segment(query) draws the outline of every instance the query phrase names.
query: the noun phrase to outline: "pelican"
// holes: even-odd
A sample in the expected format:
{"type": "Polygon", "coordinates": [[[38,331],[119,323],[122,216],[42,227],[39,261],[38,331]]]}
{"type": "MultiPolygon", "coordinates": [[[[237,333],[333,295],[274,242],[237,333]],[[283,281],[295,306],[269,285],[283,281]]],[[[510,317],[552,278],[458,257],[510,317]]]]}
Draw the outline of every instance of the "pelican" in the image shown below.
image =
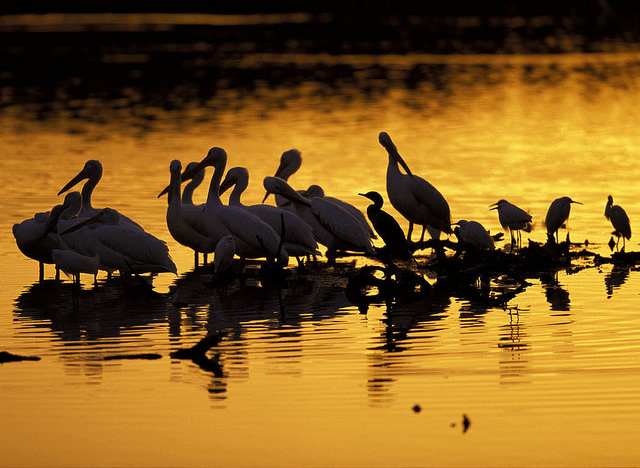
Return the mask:
{"type": "Polygon", "coordinates": [[[283,221],[285,226],[284,247],[288,253],[296,257],[321,255],[311,227],[295,213],[273,206],[261,204],[246,206],[241,203],[241,196],[248,186],[249,175],[247,169],[243,167],[235,167],[228,170],[225,178],[220,187],[220,192],[224,193],[229,187],[235,186],[229,198],[229,205],[243,208],[257,216],[269,225],[277,232],[281,231],[283,221]]]}
{"type": "Polygon", "coordinates": [[[532,229],[532,216],[520,208],[504,199],[502,199],[491,206],[490,210],[497,210],[498,212],[499,221],[504,230],[509,230],[511,235],[511,250],[513,250],[515,240],[514,237],[514,232],[515,230],[518,240],[518,245],[520,245],[520,230],[524,230],[526,232],[530,232],[532,229]]]}
{"type": "Polygon", "coordinates": [[[177,274],[177,268],[170,256],[166,243],[152,235],[129,224],[121,222],[121,214],[110,208],[103,208],[94,216],[65,229],[64,226],[58,225],[58,231],[65,241],[75,251],[90,257],[98,255],[102,269],[109,271],[118,270],[122,273],[154,273],[169,272],[177,274]],[[74,234],[73,238],[68,236],[74,234]]]}
{"type": "MultiPolygon", "coordinates": [[[[81,171],[66,184],[58,193],[58,196],[76,185],[81,181],[87,179],[81,191],[82,197],[82,208],[78,216],[81,218],[90,217],[95,215],[101,210],[93,207],[91,199],[93,191],[103,175],[103,166],[99,160],[88,160],[81,171]]],[[[141,230],[143,229],[138,223],[121,214],[121,222],[129,224],[141,230]]]]}
{"type": "Polygon", "coordinates": [[[550,239],[554,239],[554,233],[558,243],[558,230],[562,227],[564,227],[569,216],[572,203],[583,204],[566,196],[555,199],[551,204],[548,210],[545,220],[545,225],[547,230],[547,234],[550,239]]]}
{"type": "Polygon", "coordinates": [[[299,194],[285,180],[275,177],[265,177],[263,183],[267,192],[281,195],[289,199],[298,205],[296,209],[300,217],[311,226],[313,232],[317,242],[327,247],[327,257],[333,263],[337,251],[345,251],[362,252],[371,255],[375,255],[369,234],[364,227],[352,214],[341,207],[323,198],[319,197],[308,199],[299,194]]]}
{"type": "Polygon", "coordinates": [[[210,184],[207,200],[205,205],[204,218],[209,236],[217,243],[223,236],[232,235],[236,244],[236,254],[242,258],[258,258],[265,257],[288,264],[288,252],[282,248],[280,237],[276,231],[254,214],[236,206],[224,206],[220,198],[220,185],[227,161],[227,155],[223,148],[215,147],[210,149],[206,157],[194,168],[190,171],[185,171],[182,175],[182,180],[190,180],[194,173],[212,165],[215,169],[210,184]]]}
{"type": "Polygon", "coordinates": [[[450,210],[448,203],[439,191],[428,182],[420,177],[413,174],[404,160],[399,154],[389,135],[382,131],[379,135],[379,142],[387,151],[389,156],[386,183],[388,197],[393,207],[410,222],[406,240],[410,242],[414,224],[423,225],[420,241],[423,241],[427,225],[448,234],[452,234],[450,210]],[[407,174],[403,174],[400,170],[399,165],[403,167],[407,174]]]}
{"type": "MultiPolygon", "coordinates": [[[[301,167],[302,159],[300,151],[296,149],[293,149],[286,151],[281,155],[279,167],[277,169],[274,176],[282,179],[286,181],[301,167]]],[[[275,197],[277,207],[290,211],[295,212],[295,205],[292,204],[292,201],[280,195],[276,194],[275,197]]],[[[268,191],[261,202],[264,203],[269,195],[268,191]]]]}
{"type": "Polygon", "coordinates": [[[215,248],[214,259],[214,263],[215,273],[220,273],[226,270],[231,266],[233,258],[235,254],[235,242],[232,235],[226,235],[220,239],[215,248]]]}
{"type": "Polygon", "coordinates": [[[611,233],[617,237],[616,248],[617,248],[621,236],[623,240],[623,245],[622,252],[625,248],[625,239],[630,239],[631,235],[631,229],[629,219],[624,209],[617,205],[613,205],[613,199],[611,195],[609,195],[607,204],[605,210],[605,216],[612,224],[615,232],[611,233]]]}
{"type": "MultiPolygon", "coordinates": [[[[57,205],[49,212],[38,213],[33,217],[13,225],[12,230],[19,250],[26,256],[39,262],[39,280],[44,281],[44,264],[55,264],[51,254],[53,250],[61,247],[59,237],[52,232],[50,227],[48,227],[50,219],[57,219],[64,205],[57,205]]],[[[59,276],[57,271],[56,278],[59,276]]]]}
{"type": "Polygon", "coordinates": [[[474,221],[460,220],[455,224],[459,225],[457,231],[462,241],[467,244],[479,250],[495,250],[493,239],[481,223],[474,221]]]}
{"type": "MultiPolygon", "coordinates": [[[[168,202],[166,216],[167,225],[170,233],[177,242],[194,250],[195,256],[195,267],[198,263],[198,252],[201,252],[205,255],[214,251],[216,247],[214,240],[201,230],[204,224],[203,211],[192,204],[190,206],[194,208],[190,212],[182,202],[180,192],[182,167],[180,160],[173,160],[170,164],[170,174],[171,176],[168,193],[168,202]]],[[[204,174],[204,171],[200,171],[195,174],[204,174]]],[[[163,191],[158,197],[164,193],[163,191]]]]}
{"type": "Polygon", "coordinates": [[[356,207],[348,203],[334,197],[325,196],[324,190],[318,185],[311,185],[307,190],[301,193],[303,197],[310,199],[318,197],[324,198],[350,212],[366,229],[372,239],[377,238],[375,234],[369,225],[363,213],[356,207]]]}
{"type": "Polygon", "coordinates": [[[386,252],[393,258],[403,259],[407,260],[412,258],[411,252],[408,246],[406,238],[402,229],[395,219],[389,214],[381,209],[384,203],[383,198],[378,192],[372,191],[365,193],[359,193],[359,195],[367,198],[374,203],[367,207],[367,215],[373,226],[384,242],[386,247],[386,252]]]}

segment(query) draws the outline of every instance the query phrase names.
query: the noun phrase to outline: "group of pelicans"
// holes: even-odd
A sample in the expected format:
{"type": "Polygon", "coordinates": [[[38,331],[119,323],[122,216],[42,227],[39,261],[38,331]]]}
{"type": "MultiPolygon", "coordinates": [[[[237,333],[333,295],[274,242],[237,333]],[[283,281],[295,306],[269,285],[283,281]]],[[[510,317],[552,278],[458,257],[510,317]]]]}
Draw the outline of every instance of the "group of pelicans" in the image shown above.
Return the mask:
{"type": "MultiPolygon", "coordinates": [[[[325,195],[321,187],[314,185],[303,191],[295,191],[287,181],[301,166],[301,153],[294,149],[283,153],[275,176],[263,179],[266,194],[261,204],[246,206],[240,197],[248,185],[248,171],[237,166],[225,172],[228,156],[223,148],[213,147],[201,162],[188,164],[184,171],[179,160],[170,162],[170,184],[157,196],[168,195],[166,219],[169,231],[178,243],[193,249],[197,266],[199,254],[214,254],[214,271],[221,272],[229,268],[235,256],[245,259],[266,258],[268,263],[287,266],[290,257],[295,257],[300,265],[304,258],[320,256],[319,244],[325,247],[327,259],[332,263],[339,252],[359,253],[388,261],[410,260],[417,244],[410,242],[414,225],[422,226],[420,241],[424,241],[425,231],[437,242],[441,232],[457,235],[460,244],[469,249],[494,250],[494,240],[479,222],[462,220],[452,224],[449,205],[440,192],[428,182],[411,171],[387,133],[381,132],[378,140],[388,153],[386,184],[388,198],[391,204],[410,223],[406,237],[396,220],[382,209],[383,197],[377,192],[359,193],[373,202],[367,209],[367,217],[353,205],[325,195]],[[206,166],[214,168],[206,203],[200,206],[193,203],[192,192],[203,180],[206,166]],[[232,187],[228,205],[222,202],[220,195],[232,187]],[[264,204],[270,194],[274,194],[276,206],[264,204]],[[376,248],[372,242],[379,236],[385,247],[376,248]]],[[[102,175],[102,164],[96,160],[88,160],[81,171],[60,190],[59,195],[86,179],[81,192],[68,192],[62,204],[13,226],[13,233],[20,251],[40,263],[40,279],[44,274],[43,263],[52,264],[78,281],[81,272],[96,275],[99,270],[124,273],[178,273],[166,243],[148,233],[137,223],[112,208],[97,209],[92,206],[91,196],[102,175]]],[[[500,225],[511,234],[511,251],[520,238],[519,230],[531,231],[532,216],[505,200],[500,200],[490,208],[497,209],[500,225]]],[[[567,196],[553,201],[546,216],[545,224],[549,241],[556,242],[558,229],[567,221],[572,203],[578,203],[567,196]]],[[[604,214],[614,226],[614,234],[623,240],[631,237],[629,219],[622,208],[614,204],[610,195],[604,214]]]]}

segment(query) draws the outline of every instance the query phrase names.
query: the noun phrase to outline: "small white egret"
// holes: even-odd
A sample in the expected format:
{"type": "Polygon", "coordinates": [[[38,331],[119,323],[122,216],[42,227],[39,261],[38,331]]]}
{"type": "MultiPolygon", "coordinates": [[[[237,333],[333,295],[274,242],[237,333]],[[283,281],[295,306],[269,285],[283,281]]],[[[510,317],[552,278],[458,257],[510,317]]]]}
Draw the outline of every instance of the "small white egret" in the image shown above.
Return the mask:
{"type": "Polygon", "coordinates": [[[392,206],[409,221],[409,228],[406,239],[410,242],[414,223],[423,226],[420,242],[424,241],[424,235],[427,225],[447,234],[452,234],[450,210],[448,203],[439,191],[428,182],[420,177],[413,174],[404,160],[399,154],[389,135],[382,131],[379,135],[379,142],[387,151],[389,156],[386,181],[387,193],[392,206]],[[399,164],[403,167],[407,174],[404,174],[400,171],[399,164]]]}
{"type": "MultiPolygon", "coordinates": [[[[195,216],[196,210],[192,211],[190,216],[186,215],[187,211],[184,204],[182,203],[180,190],[182,165],[179,160],[173,160],[170,164],[170,174],[171,176],[168,193],[168,202],[166,216],[167,226],[171,235],[177,242],[194,250],[195,256],[195,266],[197,266],[198,252],[205,254],[213,252],[215,249],[216,243],[205,231],[204,235],[198,228],[200,224],[204,225],[203,215],[205,214],[201,210],[199,219],[195,216]]],[[[201,171],[197,174],[201,174],[205,171],[201,171]]]]}
{"type": "Polygon", "coordinates": [[[281,232],[284,221],[284,247],[289,254],[298,258],[298,257],[321,255],[311,227],[301,218],[293,212],[269,205],[261,204],[246,206],[241,203],[241,196],[248,186],[249,174],[245,167],[235,167],[228,170],[225,178],[220,187],[220,192],[224,193],[229,187],[234,186],[229,198],[229,205],[243,208],[257,216],[269,225],[277,232],[281,232]]]}
{"type": "Polygon", "coordinates": [[[70,249],[54,249],[52,252],[52,257],[55,264],[58,268],[66,274],[72,276],[75,284],[80,285],[80,274],[83,273],[94,275],[94,283],[100,266],[99,256],[96,254],[92,257],[84,255],[70,249]]]}
{"type": "Polygon", "coordinates": [[[458,233],[463,242],[479,250],[494,250],[495,248],[493,240],[488,232],[481,223],[474,221],[460,220],[456,223],[458,226],[458,233]]]}
{"type": "Polygon", "coordinates": [[[208,234],[217,243],[223,237],[227,235],[233,235],[236,246],[236,254],[242,258],[266,258],[288,263],[288,253],[283,247],[278,233],[270,226],[255,215],[237,206],[224,206],[220,198],[220,185],[227,161],[227,155],[223,148],[215,147],[210,149],[205,158],[193,169],[182,174],[183,181],[191,178],[194,173],[209,166],[213,166],[215,170],[210,183],[207,200],[205,205],[204,218],[208,234]]]}
{"type": "Polygon", "coordinates": [[[309,200],[298,193],[282,179],[275,177],[265,177],[263,184],[268,193],[280,194],[296,204],[296,211],[302,219],[310,225],[317,242],[327,247],[327,256],[331,263],[335,261],[336,251],[344,251],[361,252],[375,255],[369,234],[362,224],[348,211],[324,198],[318,197],[309,200]]]}
{"type": "Polygon", "coordinates": [[[555,199],[551,204],[548,210],[545,220],[545,225],[547,230],[547,234],[550,239],[553,239],[555,233],[556,242],[558,242],[558,230],[563,227],[568,219],[572,203],[583,204],[568,197],[566,196],[555,199]]]}
{"type": "Polygon", "coordinates": [[[521,243],[520,229],[529,232],[532,230],[532,217],[525,211],[504,199],[502,199],[492,205],[490,209],[499,211],[498,212],[499,221],[504,230],[509,230],[511,237],[511,251],[513,251],[515,241],[514,234],[514,230],[517,236],[517,243],[519,247],[521,243]]]}
{"type": "Polygon", "coordinates": [[[227,270],[231,266],[235,252],[236,245],[232,235],[226,235],[220,239],[215,248],[214,259],[214,263],[215,273],[220,273],[227,270]]]}
{"type": "Polygon", "coordinates": [[[630,221],[624,209],[617,205],[613,205],[613,199],[611,195],[609,195],[605,210],[605,217],[611,222],[614,229],[613,235],[617,237],[616,248],[617,248],[621,236],[623,240],[622,252],[625,250],[625,239],[630,239],[631,233],[630,221]]]}
{"type": "Polygon", "coordinates": [[[377,191],[370,191],[365,193],[358,194],[367,198],[374,203],[367,207],[367,215],[375,230],[385,243],[385,252],[392,258],[396,258],[404,260],[408,260],[412,258],[412,254],[409,248],[406,238],[402,229],[396,220],[388,213],[381,209],[384,203],[383,198],[377,191]]]}

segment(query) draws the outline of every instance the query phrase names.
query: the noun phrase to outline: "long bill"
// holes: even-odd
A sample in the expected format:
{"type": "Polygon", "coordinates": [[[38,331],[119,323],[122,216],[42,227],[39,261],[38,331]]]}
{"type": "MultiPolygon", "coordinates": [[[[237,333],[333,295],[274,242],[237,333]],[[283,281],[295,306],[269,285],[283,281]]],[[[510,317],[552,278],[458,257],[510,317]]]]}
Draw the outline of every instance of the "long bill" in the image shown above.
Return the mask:
{"type": "Polygon", "coordinates": [[[86,174],[84,169],[83,169],[73,178],[59,191],[57,195],[60,195],[76,185],[81,181],[90,177],[86,174]]]}

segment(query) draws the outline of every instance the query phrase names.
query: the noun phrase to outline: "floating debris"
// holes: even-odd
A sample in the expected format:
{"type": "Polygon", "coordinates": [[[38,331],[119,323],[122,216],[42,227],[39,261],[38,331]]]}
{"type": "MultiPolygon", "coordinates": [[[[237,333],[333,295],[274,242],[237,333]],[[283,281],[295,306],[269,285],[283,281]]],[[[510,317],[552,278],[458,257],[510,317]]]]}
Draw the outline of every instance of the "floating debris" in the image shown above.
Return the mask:
{"type": "Polygon", "coordinates": [[[412,409],[413,409],[414,412],[417,413],[421,412],[421,406],[419,404],[415,404],[412,409]]]}
{"type": "Polygon", "coordinates": [[[0,351],[0,363],[12,362],[27,361],[37,361],[42,358],[35,356],[24,356],[13,354],[9,352],[5,351],[0,351]]]}
{"type": "Polygon", "coordinates": [[[118,360],[134,360],[138,359],[143,360],[154,360],[162,358],[162,355],[155,353],[142,353],[138,354],[134,354],[116,355],[106,356],[103,358],[105,361],[118,360]]]}

